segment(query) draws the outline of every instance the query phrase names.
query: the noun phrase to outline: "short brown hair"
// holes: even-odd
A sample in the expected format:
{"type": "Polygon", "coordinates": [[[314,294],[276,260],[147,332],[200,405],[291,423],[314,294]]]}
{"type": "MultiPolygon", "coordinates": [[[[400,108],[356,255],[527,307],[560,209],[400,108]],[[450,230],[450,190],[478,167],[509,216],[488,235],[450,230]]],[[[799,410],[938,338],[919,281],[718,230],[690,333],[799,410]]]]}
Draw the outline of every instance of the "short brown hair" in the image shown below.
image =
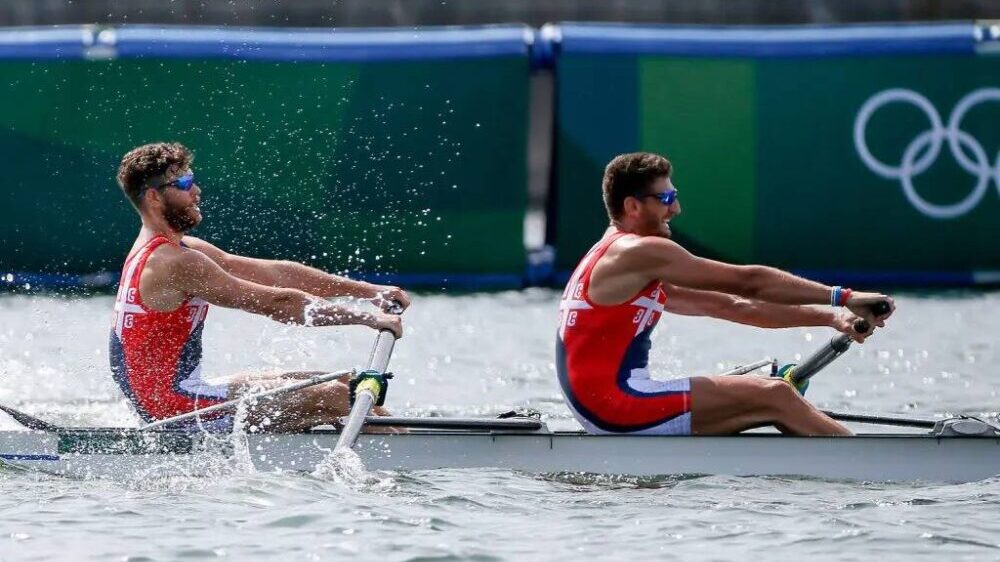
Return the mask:
{"type": "Polygon", "coordinates": [[[189,149],[179,143],[171,143],[160,142],[140,146],[130,151],[122,158],[117,175],[117,181],[125,195],[135,208],[139,209],[140,195],[144,187],[150,179],[168,174],[172,169],[183,170],[189,168],[193,160],[193,155],[189,149]]]}
{"type": "Polygon", "coordinates": [[[602,185],[604,203],[610,219],[614,220],[620,217],[624,211],[624,202],[627,197],[639,195],[646,192],[654,181],[658,178],[670,175],[672,167],[670,162],[662,156],[653,153],[643,152],[637,152],[620,155],[611,160],[605,170],[602,185]]]}

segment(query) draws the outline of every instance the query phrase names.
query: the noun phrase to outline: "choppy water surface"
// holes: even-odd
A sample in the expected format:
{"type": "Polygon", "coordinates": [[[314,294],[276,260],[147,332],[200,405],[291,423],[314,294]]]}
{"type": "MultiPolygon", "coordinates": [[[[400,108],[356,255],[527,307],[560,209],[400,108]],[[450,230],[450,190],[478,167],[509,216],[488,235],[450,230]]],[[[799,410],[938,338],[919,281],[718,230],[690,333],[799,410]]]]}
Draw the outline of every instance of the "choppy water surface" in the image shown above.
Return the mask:
{"type": "MultiPolygon", "coordinates": [[[[962,485],[833,482],[784,478],[680,477],[649,479],[520,474],[501,470],[444,470],[409,473],[378,472],[348,479],[322,470],[313,475],[258,474],[234,462],[215,477],[117,481],[79,481],[32,473],[0,471],[0,560],[27,560],[330,559],[461,560],[698,559],[819,557],[857,559],[879,556],[981,560],[1000,559],[1000,478],[962,485]]],[[[406,318],[407,337],[398,344],[391,366],[397,374],[388,402],[396,412],[406,414],[481,415],[525,405],[542,411],[553,428],[575,427],[561,400],[552,363],[556,294],[547,290],[503,294],[418,297],[406,318]]],[[[815,380],[808,396],[822,406],[837,409],[929,414],[962,413],[993,415],[999,408],[1000,292],[899,297],[899,309],[889,328],[853,350],[815,380]]],[[[136,423],[107,372],[107,342],[111,297],[64,298],[0,295],[0,401],[69,425],[132,425],[136,423]]],[[[222,375],[262,369],[332,369],[360,365],[365,359],[374,334],[364,328],[290,328],[217,307],[210,313],[205,332],[206,371],[222,375]]],[[[705,319],[666,317],[654,337],[653,361],[662,377],[707,373],[772,354],[789,361],[809,352],[833,334],[825,329],[764,331],[705,319]]],[[[1,418],[0,430],[17,427],[10,419],[1,418]]]]}

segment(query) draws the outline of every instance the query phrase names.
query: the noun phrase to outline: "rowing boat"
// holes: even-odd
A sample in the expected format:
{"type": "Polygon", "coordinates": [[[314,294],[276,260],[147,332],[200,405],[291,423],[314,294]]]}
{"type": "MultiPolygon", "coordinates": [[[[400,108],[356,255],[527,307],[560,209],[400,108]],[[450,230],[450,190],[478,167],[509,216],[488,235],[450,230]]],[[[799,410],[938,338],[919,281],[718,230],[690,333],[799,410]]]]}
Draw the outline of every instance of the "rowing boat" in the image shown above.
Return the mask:
{"type": "MultiPolygon", "coordinates": [[[[335,449],[354,449],[368,469],[413,471],[444,468],[465,469],[492,468],[537,473],[577,473],[646,476],[678,475],[797,476],[842,480],[969,482],[1000,475],[1000,427],[976,418],[960,417],[936,421],[905,417],[826,412],[832,418],[849,422],[922,428],[926,433],[864,433],[853,436],[788,436],[775,433],[750,433],[722,436],[589,435],[582,432],[551,431],[538,417],[511,415],[502,419],[365,417],[373,403],[382,401],[389,376],[384,373],[394,338],[380,334],[372,354],[375,369],[356,375],[355,382],[375,377],[379,382],[360,407],[352,407],[351,416],[339,419],[344,431],[324,426],[299,433],[262,434],[195,432],[171,426],[217,410],[236,407],[242,400],[260,399],[328,381],[345,372],[327,374],[169,418],[138,428],[63,428],[2,404],[0,408],[28,430],[0,432],[0,464],[82,478],[172,475],[212,475],[232,459],[261,471],[310,472],[330,457],[335,449]],[[373,426],[390,426],[408,429],[401,433],[357,433],[373,426]]],[[[848,349],[851,339],[846,335],[837,336],[790,372],[790,382],[798,388],[848,349]]],[[[776,370],[770,358],[728,372],[739,376],[769,363],[776,370]]],[[[867,325],[855,324],[856,331],[868,332],[867,325]]]]}
{"type": "MultiPolygon", "coordinates": [[[[1000,474],[1000,432],[995,426],[970,418],[942,419],[929,433],[861,434],[851,437],[796,437],[770,433],[751,433],[729,436],[605,436],[550,430],[536,419],[478,420],[449,424],[447,419],[428,418],[433,423],[399,434],[362,434],[354,448],[369,470],[413,471],[444,468],[463,469],[495,468],[534,473],[582,473],[644,476],[665,475],[784,475],[836,480],[970,482],[1000,474]]],[[[256,470],[272,472],[311,472],[331,453],[341,433],[331,427],[292,434],[256,434],[236,435],[158,430],[96,428],[0,432],[0,461],[7,465],[80,478],[126,478],[131,476],[208,475],[219,471],[220,463],[246,457],[256,470]]]]}

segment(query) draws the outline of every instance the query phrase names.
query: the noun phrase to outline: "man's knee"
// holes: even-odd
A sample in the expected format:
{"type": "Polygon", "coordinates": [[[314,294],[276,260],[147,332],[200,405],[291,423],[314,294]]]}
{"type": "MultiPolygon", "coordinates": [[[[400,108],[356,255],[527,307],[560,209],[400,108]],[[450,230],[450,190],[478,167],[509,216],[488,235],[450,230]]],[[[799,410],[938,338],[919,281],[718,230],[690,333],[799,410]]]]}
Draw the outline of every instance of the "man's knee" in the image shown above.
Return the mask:
{"type": "Polygon", "coordinates": [[[789,407],[796,405],[802,398],[797,390],[784,380],[776,378],[771,379],[761,378],[761,396],[769,409],[777,413],[787,411],[789,407]]]}
{"type": "Polygon", "coordinates": [[[349,389],[348,385],[338,380],[325,383],[304,389],[299,392],[305,392],[306,403],[316,409],[331,410],[343,410],[347,405],[349,398],[349,389]]]}

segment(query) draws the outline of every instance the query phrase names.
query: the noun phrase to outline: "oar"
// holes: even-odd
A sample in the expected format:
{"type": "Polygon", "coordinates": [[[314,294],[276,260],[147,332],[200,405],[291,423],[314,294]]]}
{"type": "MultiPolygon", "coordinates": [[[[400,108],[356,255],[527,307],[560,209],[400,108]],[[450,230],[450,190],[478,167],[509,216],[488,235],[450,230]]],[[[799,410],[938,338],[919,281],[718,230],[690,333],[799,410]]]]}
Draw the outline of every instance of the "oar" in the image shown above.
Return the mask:
{"type": "MultiPolygon", "coordinates": [[[[474,418],[444,417],[404,417],[370,416],[365,419],[365,424],[371,426],[387,426],[429,429],[478,430],[540,430],[544,424],[541,420],[528,418],[508,419],[474,418]]],[[[341,417],[342,421],[347,419],[341,417]]]]}
{"type": "Polygon", "coordinates": [[[771,358],[765,358],[758,361],[745,365],[741,365],[720,374],[717,376],[731,376],[747,374],[757,369],[773,364],[775,360],[771,358]]]}
{"type": "MultiPolygon", "coordinates": [[[[844,353],[850,346],[853,341],[849,335],[843,334],[833,338],[824,346],[803,362],[796,366],[791,376],[791,381],[796,388],[800,388],[803,384],[844,353]]],[[[888,303],[883,301],[872,306],[872,312],[877,316],[884,315],[890,311],[888,303]]],[[[854,329],[859,333],[867,332],[870,327],[866,320],[860,319],[854,323],[854,329]]]]}
{"type": "Polygon", "coordinates": [[[234,409],[243,402],[276,396],[293,392],[340,378],[346,375],[353,375],[355,370],[343,370],[335,372],[321,374],[283,386],[243,396],[217,404],[172,417],[159,420],[140,426],[139,430],[146,430],[158,428],[167,425],[192,419],[202,415],[223,410],[234,409]]]}
{"type": "Polygon", "coordinates": [[[938,420],[925,419],[880,414],[867,414],[838,412],[823,410],[826,415],[836,420],[841,421],[869,424],[933,429],[938,420]]]}
{"type": "Polygon", "coordinates": [[[0,410],[8,414],[17,422],[29,429],[51,432],[58,432],[64,430],[65,428],[50,423],[30,415],[8,406],[0,405],[0,410]]]}
{"type": "MultiPolygon", "coordinates": [[[[395,334],[389,330],[380,330],[370,356],[367,370],[357,375],[352,379],[350,388],[351,410],[333,452],[353,447],[373,407],[384,402],[388,381],[391,375],[386,372],[396,339],[395,334]]],[[[395,314],[402,314],[402,306],[396,302],[388,312],[395,314]]]]}

